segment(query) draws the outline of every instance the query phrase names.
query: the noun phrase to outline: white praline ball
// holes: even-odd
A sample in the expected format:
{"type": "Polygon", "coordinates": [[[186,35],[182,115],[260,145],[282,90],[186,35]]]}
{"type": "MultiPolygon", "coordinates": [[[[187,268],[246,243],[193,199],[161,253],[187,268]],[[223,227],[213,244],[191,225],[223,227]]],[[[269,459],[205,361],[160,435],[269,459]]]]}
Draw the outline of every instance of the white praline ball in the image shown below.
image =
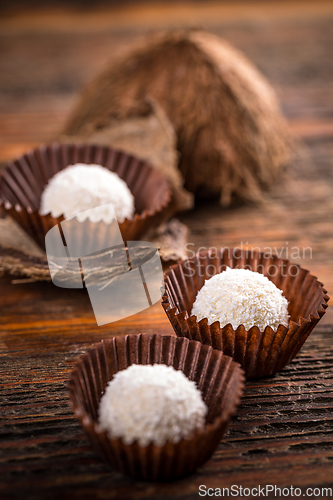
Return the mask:
{"type": "Polygon", "coordinates": [[[137,440],[141,446],[146,446],[152,442],[158,445],[163,445],[166,441],[177,442],[182,438],[188,436],[194,431],[204,427],[207,408],[194,382],[189,380],[183,372],[176,370],[172,367],[161,364],[147,365],[137,365],[133,364],[126,369],[116,373],[113,379],[109,382],[101,399],[98,412],[98,421],[101,428],[109,433],[111,437],[123,439],[125,443],[130,444],[137,440]]]}
{"type": "Polygon", "coordinates": [[[64,215],[65,219],[77,216],[78,221],[82,222],[88,218],[93,222],[100,222],[111,223],[113,219],[113,211],[107,204],[112,204],[117,219],[120,223],[127,219],[132,219],[134,214],[134,198],[126,183],[115,173],[100,165],[90,164],[92,165],[82,164],[78,163],[67,167],[52,177],[42,193],[41,200],[40,212],[43,216],[49,213],[55,218],[64,215]],[[95,209],[90,215],[81,213],[93,208],[95,209]]]}
{"type": "Polygon", "coordinates": [[[279,288],[265,276],[259,273],[244,269],[235,269],[227,268],[226,270],[205,281],[204,285],[197,294],[191,313],[196,316],[198,321],[207,317],[209,325],[219,320],[221,328],[230,323],[235,330],[242,323],[247,330],[256,325],[262,332],[267,325],[276,330],[280,324],[288,326],[289,317],[288,310],[288,302],[279,288]]]}

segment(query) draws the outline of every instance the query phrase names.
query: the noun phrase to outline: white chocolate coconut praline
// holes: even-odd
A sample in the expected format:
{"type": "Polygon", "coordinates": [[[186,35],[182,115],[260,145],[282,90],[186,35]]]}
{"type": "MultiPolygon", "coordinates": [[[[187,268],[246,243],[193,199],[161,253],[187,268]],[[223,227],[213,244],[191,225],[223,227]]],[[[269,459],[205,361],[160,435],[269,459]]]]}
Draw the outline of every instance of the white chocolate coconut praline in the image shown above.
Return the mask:
{"type": "Polygon", "coordinates": [[[146,446],[152,443],[161,446],[167,441],[177,442],[181,439],[204,427],[207,408],[195,383],[187,378],[184,373],[164,364],[144,365],[137,365],[133,364],[126,369],[116,373],[113,379],[109,382],[101,399],[98,412],[98,421],[101,428],[109,433],[112,438],[122,438],[126,444],[131,444],[136,441],[142,446],[146,446]]]}
{"type": "Polygon", "coordinates": [[[289,321],[288,302],[279,288],[265,276],[260,273],[244,269],[228,269],[206,280],[204,285],[198,292],[190,314],[197,316],[197,321],[207,317],[209,325],[219,320],[221,328],[230,323],[235,330],[242,323],[247,330],[256,325],[262,331],[269,325],[274,331],[281,324],[287,327],[289,321]]]}
{"type": "Polygon", "coordinates": [[[98,222],[103,221],[108,224],[112,222],[113,218],[113,211],[109,204],[112,203],[113,208],[118,222],[122,223],[126,219],[132,219],[134,214],[134,198],[126,183],[115,173],[100,165],[92,164],[90,165],[78,163],[67,167],[59,172],[50,179],[42,194],[40,212],[42,216],[51,213],[52,217],[56,218],[62,215],[67,219],[76,216],[77,220],[82,222],[88,218],[93,222],[98,222]],[[89,217],[87,214],[81,213],[94,208],[94,210],[89,217]]]}

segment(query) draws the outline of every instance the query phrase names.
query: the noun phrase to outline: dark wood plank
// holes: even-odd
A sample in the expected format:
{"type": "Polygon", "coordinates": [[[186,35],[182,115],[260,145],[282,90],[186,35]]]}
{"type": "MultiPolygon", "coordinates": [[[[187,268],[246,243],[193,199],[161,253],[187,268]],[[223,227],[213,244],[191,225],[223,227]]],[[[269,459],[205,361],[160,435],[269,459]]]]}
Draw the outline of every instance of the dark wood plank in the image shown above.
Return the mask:
{"type": "Polygon", "coordinates": [[[295,361],[274,378],[248,382],[244,399],[226,437],[212,458],[196,475],[171,485],[135,483],[108,468],[91,449],[68,405],[66,385],[73,361],[91,345],[103,338],[145,331],[172,334],[171,328],[159,304],[148,310],[126,320],[102,327],[96,327],[86,291],[57,289],[51,283],[10,285],[9,278],[1,278],[0,285],[2,308],[0,334],[2,349],[1,376],[2,388],[1,392],[0,459],[2,473],[5,480],[0,487],[1,499],[12,493],[23,498],[103,498],[107,491],[111,498],[150,498],[196,498],[200,483],[212,487],[230,487],[234,484],[253,487],[259,484],[276,484],[281,487],[291,485],[303,487],[332,484],[333,470],[333,392],[333,366],[332,329],[330,325],[318,326],[295,361]]]}
{"type": "MultiPolygon", "coordinates": [[[[0,22],[0,162],[26,151],[27,147],[52,139],[60,130],[79,91],[120,47],[149,29],[179,24],[199,24],[228,39],[247,54],[275,86],[293,135],[303,139],[303,146],[291,166],[288,178],[274,189],[269,200],[259,207],[239,206],[224,210],[214,203],[201,205],[180,217],[191,229],[190,250],[211,246],[269,247],[291,252],[291,247],[313,249],[293,259],[319,277],[333,295],[332,229],[333,193],[332,146],[333,129],[332,2],[264,2],[208,3],[130,7],[91,12],[70,10],[7,13],[0,22]]],[[[86,291],[58,289],[49,283],[23,283],[14,285],[8,276],[0,279],[0,371],[1,380],[0,417],[0,498],[31,499],[166,499],[187,500],[197,498],[199,486],[216,487],[272,485],[302,487],[333,487],[333,312],[330,308],[293,363],[273,378],[248,382],[244,398],[226,436],[211,459],[192,477],[170,484],[151,484],[135,482],[111,470],[93,451],[69,408],[66,385],[74,360],[89,347],[103,338],[142,332],[172,334],[172,329],[159,305],[116,324],[97,327],[86,291]]]]}

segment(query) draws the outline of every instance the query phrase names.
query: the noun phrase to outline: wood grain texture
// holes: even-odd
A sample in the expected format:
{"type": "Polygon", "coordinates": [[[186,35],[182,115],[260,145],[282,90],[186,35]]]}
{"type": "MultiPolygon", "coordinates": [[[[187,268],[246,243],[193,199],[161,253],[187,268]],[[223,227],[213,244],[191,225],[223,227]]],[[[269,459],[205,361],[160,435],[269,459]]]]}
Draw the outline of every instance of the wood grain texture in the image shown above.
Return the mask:
{"type": "Polygon", "coordinates": [[[229,431],[213,456],[194,476],[171,484],[154,484],[135,482],[113,471],[101,461],[91,448],[69,407],[66,385],[73,361],[89,347],[103,338],[141,332],[171,334],[172,330],[159,304],[148,310],[123,321],[103,327],[96,326],[87,295],[84,290],[61,290],[49,283],[10,285],[9,278],[1,278],[0,283],[2,302],[1,328],[1,426],[0,460],[2,475],[0,498],[113,498],[118,499],[197,498],[200,483],[212,487],[229,487],[234,484],[246,486],[261,484],[305,486],[332,485],[333,469],[333,398],[332,393],[333,375],[332,326],[326,325],[317,327],[294,362],[275,377],[248,383],[242,403],[230,426],[229,431]]]}
{"type": "MultiPolygon", "coordinates": [[[[198,488],[202,484],[212,487],[272,485],[310,487],[333,487],[333,312],[330,308],[293,362],[275,377],[248,383],[244,398],[226,436],[211,459],[193,477],[168,484],[154,484],[135,482],[111,470],[93,451],[69,408],[66,385],[73,361],[89,347],[103,338],[142,332],[168,334],[173,332],[159,304],[124,321],[98,328],[85,290],[62,290],[49,283],[24,283],[13,285],[9,276],[0,280],[0,499],[95,499],[186,500],[198,498],[198,488]]],[[[1,20],[0,43],[0,162],[24,152],[30,146],[53,139],[63,125],[78,92],[121,46],[151,28],[199,22],[212,32],[225,37],[249,56],[275,87],[294,136],[303,138],[303,143],[284,183],[276,186],[271,198],[261,207],[239,206],[224,210],[214,203],[202,205],[180,217],[191,229],[190,250],[203,246],[237,246],[285,248],[311,246],[312,252],[290,258],[316,275],[333,295],[332,228],[333,199],[332,152],[333,125],[332,2],[293,2],[250,5],[209,7],[203,12],[202,4],[167,8],[146,8],[138,12],[129,8],[123,13],[55,12],[11,14],[1,20]]]]}

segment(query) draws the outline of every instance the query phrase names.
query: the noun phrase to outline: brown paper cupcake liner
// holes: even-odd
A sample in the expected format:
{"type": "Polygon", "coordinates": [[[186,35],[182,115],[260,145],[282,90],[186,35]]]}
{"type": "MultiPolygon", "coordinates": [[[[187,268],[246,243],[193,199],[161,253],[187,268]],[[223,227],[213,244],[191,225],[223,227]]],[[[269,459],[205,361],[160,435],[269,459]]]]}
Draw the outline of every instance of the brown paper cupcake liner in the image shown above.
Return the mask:
{"type": "Polygon", "coordinates": [[[184,260],[173,266],[165,273],[165,294],[162,300],[162,304],[177,336],[199,341],[221,351],[241,364],[248,378],[258,378],[272,375],[279,371],[294,358],[313,329],[325,312],[329,298],[322,284],[306,270],[297,265],[276,256],[267,256],[263,253],[249,250],[222,248],[217,251],[213,249],[198,254],[192,259],[184,260]],[[196,316],[191,316],[192,307],[198,292],[204,284],[205,280],[226,269],[227,266],[234,268],[246,268],[264,274],[281,290],[289,302],[290,323],[288,328],[280,324],[275,332],[268,325],[263,332],[256,325],[247,331],[242,324],[235,330],[230,323],[221,329],[219,321],[209,325],[206,317],[198,322],[196,316]]]}
{"type": "MultiPolygon", "coordinates": [[[[149,229],[159,224],[163,218],[163,214],[171,199],[171,193],[167,180],[155,169],[144,162],[125,153],[107,147],[84,144],[55,144],[40,146],[7,165],[0,180],[0,204],[38,244],[45,250],[45,235],[53,226],[64,220],[63,216],[54,219],[50,214],[43,215],[39,213],[41,195],[50,178],[58,172],[69,165],[77,163],[99,164],[118,174],[127,184],[135,199],[135,214],[132,220],[127,219],[119,224],[123,239],[127,241],[140,239],[149,229]]],[[[102,223],[97,225],[102,228],[102,223]]]]}
{"type": "Polygon", "coordinates": [[[198,342],[176,337],[146,334],[139,334],[102,341],[79,358],[73,369],[69,383],[69,394],[73,410],[94,447],[113,468],[138,479],[151,480],[172,480],[190,474],[210,457],[218,445],[231,418],[235,413],[244,389],[244,373],[238,364],[220,352],[198,342]],[[99,402],[107,384],[113,377],[115,373],[133,364],[146,364],[163,363],[183,372],[189,379],[195,381],[208,408],[205,428],[197,431],[187,438],[181,439],[178,443],[166,442],[162,447],[152,443],[144,447],[137,443],[125,444],[121,438],[111,438],[107,432],[101,430],[97,420],[99,402]]]}

